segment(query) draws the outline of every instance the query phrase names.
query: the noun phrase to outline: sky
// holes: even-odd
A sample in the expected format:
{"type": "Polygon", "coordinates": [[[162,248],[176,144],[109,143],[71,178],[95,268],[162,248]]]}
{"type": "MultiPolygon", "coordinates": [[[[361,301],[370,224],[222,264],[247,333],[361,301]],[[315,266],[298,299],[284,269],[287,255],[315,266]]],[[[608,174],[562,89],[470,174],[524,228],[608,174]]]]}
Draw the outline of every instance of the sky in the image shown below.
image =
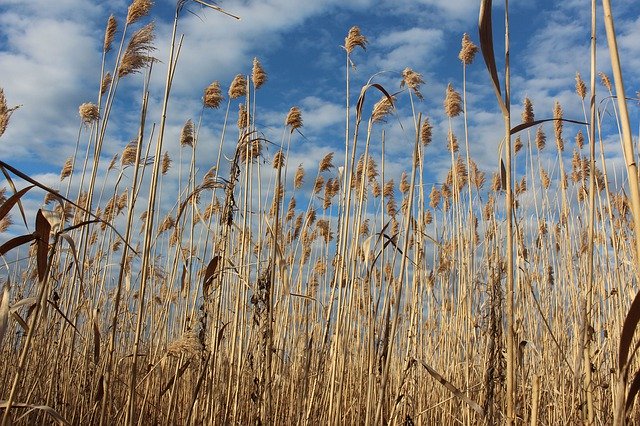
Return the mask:
{"type": "MultiPolygon", "coordinates": [[[[462,91],[462,66],[457,57],[464,32],[479,45],[477,28],[479,0],[348,0],[226,0],[215,4],[242,18],[238,21],[189,1],[179,20],[178,33],[184,36],[171,96],[164,146],[176,159],[180,129],[188,118],[199,121],[203,89],[217,79],[225,92],[236,73],[250,74],[254,56],[260,60],[268,75],[268,82],[258,91],[256,121],[266,138],[279,143],[285,117],[291,106],[301,107],[304,126],[292,145],[289,164],[300,164],[313,169],[325,154],[334,150],[339,158],[344,149],[345,53],[342,45],[350,27],[358,25],[369,41],[366,51],[358,49],[352,54],[351,101],[354,105],[360,89],[371,77],[392,93],[400,91],[401,71],[408,67],[423,75],[423,101],[416,101],[416,110],[429,117],[435,129],[426,167],[426,182],[442,182],[449,166],[446,139],[449,123],[442,106],[447,83],[462,91]]],[[[0,158],[53,188],[63,188],[58,175],[66,159],[74,153],[80,129],[79,104],[97,101],[104,31],[109,14],[115,14],[121,30],[129,1],[96,2],[87,0],[0,0],[0,82],[10,106],[19,105],[0,141],[0,158]]],[[[531,98],[537,118],[551,118],[554,101],[561,101],[566,118],[583,120],[582,104],[574,89],[576,71],[589,80],[590,1],[529,1],[515,0],[509,3],[511,32],[512,108],[517,121],[525,95],[531,98]]],[[[471,156],[488,175],[497,169],[503,122],[481,55],[467,69],[467,98],[471,156]]],[[[621,0],[613,3],[627,97],[635,97],[640,87],[640,11],[635,0],[621,0]]],[[[103,152],[106,162],[136,136],[143,73],[122,79],[103,152]]],[[[396,113],[376,129],[373,152],[378,154],[381,129],[386,131],[387,174],[397,176],[410,165],[408,157],[414,139],[408,91],[399,92],[396,113]]],[[[155,57],[159,59],[152,75],[148,123],[158,123],[175,2],[157,0],[150,14],[135,25],[134,30],[153,20],[156,25],[155,57]]],[[[203,174],[214,163],[225,107],[218,111],[204,111],[199,138],[197,165],[203,174]]],[[[610,103],[599,86],[607,160],[614,168],[622,162],[610,103]]],[[[494,37],[498,66],[502,70],[504,4],[498,1],[494,6],[494,37]]],[[[598,10],[598,70],[612,75],[600,9],[598,10]]],[[[638,136],[638,101],[629,101],[634,137],[638,136]]],[[[579,128],[566,125],[564,138],[571,140],[579,128]]],[[[459,117],[451,125],[460,136],[463,123],[459,117]]],[[[231,104],[231,123],[236,122],[237,102],[231,104]]],[[[82,134],[80,153],[87,140],[82,134]]],[[[371,104],[379,99],[377,94],[369,98],[371,104]]],[[[113,50],[106,64],[113,64],[113,50]]]]}

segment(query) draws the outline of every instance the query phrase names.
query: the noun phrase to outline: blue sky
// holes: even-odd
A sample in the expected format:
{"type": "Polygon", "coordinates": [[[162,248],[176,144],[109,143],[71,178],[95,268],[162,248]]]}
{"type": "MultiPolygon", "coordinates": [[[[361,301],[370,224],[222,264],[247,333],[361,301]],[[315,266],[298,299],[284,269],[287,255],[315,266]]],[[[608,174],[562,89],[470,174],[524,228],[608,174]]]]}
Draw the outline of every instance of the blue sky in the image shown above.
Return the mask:
{"type": "MultiPolygon", "coordinates": [[[[252,57],[259,57],[270,79],[258,93],[257,124],[269,139],[279,141],[285,114],[295,104],[302,109],[305,137],[296,141],[288,164],[301,163],[313,168],[328,151],[342,152],[344,141],[344,83],[345,55],[341,46],[350,27],[357,24],[369,41],[368,49],[352,54],[356,67],[352,74],[353,104],[361,86],[374,74],[383,72],[375,78],[391,92],[398,91],[403,68],[410,67],[423,75],[425,100],[416,107],[430,118],[435,128],[427,180],[441,181],[449,166],[445,138],[448,122],[441,108],[448,82],[461,91],[462,67],[457,57],[462,36],[466,31],[478,45],[477,24],[479,0],[370,1],[228,0],[217,4],[242,18],[239,22],[190,2],[187,7],[192,13],[184,13],[178,31],[185,36],[172,94],[165,145],[176,159],[179,132],[186,119],[199,117],[203,89],[212,81],[220,80],[224,93],[235,74],[251,72],[252,57]]],[[[73,153],[79,126],[78,105],[95,100],[100,74],[101,49],[107,17],[113,12],[121,27],[130,1],[93,2],[88,0],[37,1],[1,0],[0,5],[0,82],[10,106],[20,104],[0,142],[0,157],[53,187],[59,187],[59,172],[66,158],[73,153]]],[[[590,1],[510,1],[512,36],[512,96],[514,113],[519,117],[524,96],[532,98],[537,118],[550,118],[554,100],[561,101],[567,118],[583,119],[581,105],[573,87],[576,70],[589,79],[590,1]]],[[[468,70],[468,99],[472,157],[489,174],[497,169],[502,120],[480,54],[468,70]]],[[[634,96],[640,85],[640,11],[635,0],[613,2],[628,97],[634,96]]],[[[135,136],[143,74],[125,78],[118,90],[119,103],[112,117],[104,152],[108,160],[135,136]]],[[[157,65],[152,78],[149,122],[158,122],[174,2],[158,0],[149,16],[134,28],[153,19],[157,24],[156,55],[163,62],[157,65]]],[[[408,93],[399,95],[397,115],[387,122],[388,173],[398,175],[406,166],[412,138],[408,93]]],[[[223,111],[206,111],[200,135],[198,165],[204,173],[211,166],[218,141],[223,111]]],[[[605,124],[609,161],[619,165],[621,153],[611,129],[616,125],[610,117],[605,124]]],[[[610,65],[600,10],[598,70],[609,73],[610,65]]],[[[496,55],[502,55],[503,4],[494,4],[496,55]]],[[[638,128],[638,103],[630,102],[633,127],[638,128]]],[[[565,138],[570,142],[578,129],[565,125],[565,138]]],[[[454,129],[461,135],[462,119],[454,120],[454,129]]],[[[230,107],[234,123],[237,102],[230,107]]]]}

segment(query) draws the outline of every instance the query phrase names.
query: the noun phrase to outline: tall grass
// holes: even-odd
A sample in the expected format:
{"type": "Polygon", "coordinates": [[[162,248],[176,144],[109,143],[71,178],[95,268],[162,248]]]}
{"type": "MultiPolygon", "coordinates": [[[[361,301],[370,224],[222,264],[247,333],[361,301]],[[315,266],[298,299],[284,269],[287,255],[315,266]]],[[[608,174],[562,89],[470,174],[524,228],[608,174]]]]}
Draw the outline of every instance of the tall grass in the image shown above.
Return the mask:
{"type": "MultiPolygon", "coordinates": [[[[481,2],[480,45],[504,119],[504,133],[496,137],[496,171],[482,171],[473,159],[472,109],[467,104],[467,76],[478,48],[466,33],[462,40],[462,95],[450,84],[442,95],[443,112],[421,111],[423,76],[407,67],[399,77],[400,91],[378,84],[375,75],[362,87],[354,106],[350,69],[368,42],[356,26],[345,37],[345,147],[343,164],[334,165],[341,154],[328,151],[313,170],[289,162],[304,129],[304,112],[295,106],[284,116],[281,141],[267,141],[260,128],[260,90],[268,76],[256,58],[250,76],[241,73],[230,83],[223,122],[214,124],[208,111],[226,103],[217,80],[205,89],[200,117],[174,117],[184,124],[180,142],[166,139],[170,94],[183,40],[176,37],[184,1],[177,2],[158,131],[147,115],[150,77],[162,67],[153,58],[153,24],[143,25],[152,4],[137,0],[130,6],[117,53],[111,49],[118,18],[108,18],[96,103],[82,104],[76,152],[62,167],[60,192],[45,186],[5,162],[0,162],[8,189],[1,193],[0,225],[5,233],[17,216],[36,230],[0,244],[5,281],[0,302],[0,389],[2,424],[375,424],[622,423],[637,412],[632,405],[640,383],[632,344],[640,313],[632,305],[637,277],[636,188],[616,181],[608,168],[602,124],[619,114],[627,162],[634,164],[620,72],[614,73],[619,104],[600,102],[595,93],[595,39],[593,44],[588,117],[585,105],[586,89],[578,75],[576,101],[584,104],[584,122],[563,118],[560,104],[536,119],[531,99],[525,99],[520,125],[511,102],[508,37],[504,87],[500,86],[492,36],[491,1],[481,2]],[[112,114],[119,80],[143,72],[137,137],[111,162],[101,153],[106,131],[117,116],[112,114]],[[410,111],[406,170],[396,177],[388,169],[386,123],[401,120],[400,109],[410,111]],[[427,161],[437,142],[447,149],[447,172],[438,184],[427,183],[433,162],[427,161]],[[38,190],[45,199],[34,218],[26,214],[22,201],[38,190]],[[433,116],[445,117],[447,140],[433,140],[433,116]],[[216,149],[199,137],[202,127],[221,128],[216,149]],[[546,148],[546,122],[553,125],[556,154],[546,148]],[[195,166],[204,153],[212,160],[205,171],[195,166]],[[174,144],[180,158],[171,159],[167,144],[174,144]],[[456,128],[464,128],[464,145],[459,144],[456,128]],[[238,108],[237,124],[229,114],[238,108]]],[[[13,113],[0,89],[0,137],[13,113]]],[[[604,101],[615,95],[609,78],[603,75],[604,101]]],[[[197,2],[223,13],[216,5],[197,2]]],[[[628,182],[638,173],[631,168],[628,182]]]]}

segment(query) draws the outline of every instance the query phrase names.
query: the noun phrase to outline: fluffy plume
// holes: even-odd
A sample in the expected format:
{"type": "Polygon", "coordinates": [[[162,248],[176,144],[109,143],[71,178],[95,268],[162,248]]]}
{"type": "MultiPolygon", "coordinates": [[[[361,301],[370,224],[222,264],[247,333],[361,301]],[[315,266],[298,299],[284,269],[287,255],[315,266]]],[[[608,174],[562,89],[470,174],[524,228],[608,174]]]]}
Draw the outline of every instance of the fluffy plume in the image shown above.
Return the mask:
{"type": "Polygon", "coordinates": [[[9,108],[7,106],[6,99],[2,88],[0,88],[0,136],[2,136],[6,130],[11,114],[19,107],[9,108]]]}
{"type": "Polygon", "coordinates": [[[220,105],[224,98],[221,91],[220,85],[218,81],[214,81],[205,89],[203,97],[203,101],[204,107],[209,108],[217,109],[220,105]]]}
{"type": "Polygon", "coordinates": [[[79,114],[82,120],[85,124],[89,124],[94,122],[98,120],[99,116],[99,111],[98,106],[92,103],[82,103],[79,108],[79,114]]]}
{"type": "Polygon", "coordinates": [[[193,147],[194,137],[194,126],[192,120],[188,119],[185,123],[182,129],[180,137],[180,146],[188,146],[193,147]]]}
{"type": "Polygon", "coordinates": [[[132,4],[129,7],[126,21],[127,25],[131,25],[140,19],[148,14],[154,3],[149,0],[133,0],[132,4]]]}
{"type": "Polygon", "coordinates": [[[466,32],[463,36],[461,44],[461,49],[458,56],[461,61],[466,65],[468,65],[472,63],[476,54],[479,49],[471,40],[468,34],[466,32]]]}
{"type": "Polygon", "coordinates": [[[301,163],[297,169],[295,174],[294,181],[294,187],[295,189],[299,189],[302,185],[304,181],[304,176],[305,172],[303,167],[301,163]]]}
{"type": "Polygon", "coordinates": [[[323,172],[328,170],[334,167],[332,161],[333,161],[334,153],[330,152],[320,161],[319,168],[319,172],[323,172]]]}
{"type": "Polygon", "coordinates": [[[421,74],[418,73],[407,67],[403,70],[402,75],[401,88],[405,86],[405,85],[414,92],[418,99],[423,100],[423,96],[419,90],[420,86],[424,81],[421,74]]]}
{"type": "Polygon", "coordinates": [[[345,49],[349,55],[358,45],[364,50],[366,50],[367,41],[366,37],[362,35],[358,26],[353,26],[349,31],[347,36],[345,39],[345,49]]]}
{"type": "Polygon", "coordinates": [[[70,176],[73,170],[73,157],[69,157],[66,161],[61,171],[60,179],[61,181],[70,176]]]}
{"type": "Polygon", "coordinates": [[[253,60],[252,79],[255,89],[259,89],[267,80],[267,75],[262,66],[260,62],[256,57],[253,60]]]}
{"type": "Polygon", "coordinates": [[[172,161],[169,155],[168,151],[166,151],[164,155],[162,160],[161,171],[162,175],[166,174],[170,168],[172,161]]]}
{"type": "Polygon", "coordinates": [[[238,119],[237,124],[239,129],[241,130],[247,128],[249,124],[249,114],[244,104],[240,104],[239,106],[238,119]]]}
{"type": "Polygon", "coordinates": [[[125,147],[122,153],[121,158],[121,165],[124,167],[128,166],[132,166],[136,163],[137,145],[137,141],[132,141],[125,147]]]}
{"type": "Polygon", "coordinates": [[[301,113],[299,107],[293,106],[290,110],[287,115],[285,122],[286,126],[289,126],[291,133],[295,130],[301,128],[303,124],[301,113]]]}
{"type": "Polygon", "coordinates": [[[522,121],[524,123],[530,123],[534,121],[535,119],[533,110],[533,106],[531,100],[527,97],[526,97],[523,104],[522,121]]]}
{"type": "Polygon", "coordinates": [[[458,116],[462,111],[461,101],[461,97],[459,93],[455,91],[451,83],[449,83],[446,90],[446,94],[444,103],[444,107],[446,115],[450,118],[458,116]]]}
{"type": "Polygon", "coordinates": [[[228,91],[228,95],[230,99],[236,99],[246,95],[246,88],[247,84],[245,76],[239,73],[233,80],[228,91]]]}
{"type": "Polygon", "coordinates": [[[427,146],[431,143],[432,139],[432,126],[429,121],[428,117],[425,117],[425,118],[422,124],[420,137],[422,145],[426,147],[427,146]]]}
{"type": "Polygon", "coordinates": [[[129,42],[121,61],[118,71],[118,77],[123,77],[130,74],[138,72],[142,68],[149,64],[154,59],[148,54],[155,49],[152,44],[154,37],[154,23],[151,22],[134,33],[129,42]]]}
{"type": "Polygon", "coordinates": [[[577,72],[575,77],[576,83],[576,92],[580,98],[584,100],[586,96],[586,85],[584,81],[583,81],[579,72],[577,72]]]}
{"type": "Polygon", "coordinates": [[[110,73],[108,71],[104,76],[101,83],[100,93],[102,94],[106,93],[106,92],[110,85],[112,81],[112,77],[110,73]]]}
{"type": "Polygon", "coordinates": [[[117,22],[115,17],[112,13],[108,19],[107,28],[106,26],[104,41],[103,49],[105,53],[110,51],[117,29],[117,22]]]}
{"type": "Polygon", "coordinates": [[[535,141],[537,146],[538,150],[541,150],[545,148],[546,144],[546,136],[542,128],[542,126],[539,126],[536,131],[535,141]]]}
{"type": "Polygon", "coordinates": [[[598,75],[600,76],[602,85],[610,92],[612,91],[612,87],[611,82],[608,76],[603,72],[599,72],[598,75]]]}
{"type": "Polygon", "coordinates": [[[283,167],[285,163],[284,164],[285,159],[284,154],[281,149],[274,155],[273,162],[273,168],[276,169],[283,167]]]}
{"type": "Polygon", "coordinates": [[[554,131],[556,140],[556,144],[560,152],[564,150],[564,141],[562,137],[563,125],[563,120],[562,122],[563,114],[563,110],[559,102],[557,100],[554,105],[553,115],[554,119],[554,131]]]}
{"type": "Polygon", "coordinates": [[[385,121],[386,116],[390,114],[394,107],[393,103],[395,99],[392,97],[383,96],[374,106],[371,118],[373,123],[385,121]]]}

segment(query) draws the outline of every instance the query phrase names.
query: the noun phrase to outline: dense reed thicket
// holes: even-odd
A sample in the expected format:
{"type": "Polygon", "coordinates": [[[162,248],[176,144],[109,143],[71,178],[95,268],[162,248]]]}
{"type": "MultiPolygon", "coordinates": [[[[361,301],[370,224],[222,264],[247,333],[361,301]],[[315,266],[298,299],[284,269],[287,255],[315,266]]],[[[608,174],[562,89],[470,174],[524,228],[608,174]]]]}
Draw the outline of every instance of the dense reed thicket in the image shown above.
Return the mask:
{"type": "MultiPolygon", "coordinates": [[[[632,406],[637,384],[627,369],[640,310],[628,312],[637,290],[638,265],[632,189],[605,166],[607,151],[601,130],[604,120],[624,122],[612,81],[602,72],[595,102],[596,72],[593,68],[589,87],[576,73],[576,94],[585,116],[567,120],[559,103],[543,118],[529,98],[511,111],[508,59],[501,87],[491,41],[491,2],[482,1],[479,42],[505,121],[505,134],[496,135],[496,170],[482,171],[471,156],[465,72],[480,50],[466,33],[459,54],[464,79],[461,91],[449,84],[442,103],[449,125],[447,140],[434,140],[429,111],[421,111],[423,76],[407,67],[399,78],[401,91],[371,81],[362,88],[350,88],[350,67],[369,42],[356,26],[348,31],[346,42],[345,152],[326,152],[313,170],[287,162],[304,127],[304,116],[295,105],[283,119],[281,140],[267,140],[258,124],[260,88],[269,81],[257,58],[249,75],[239,74],[226,90],[216,80],[203,90],[201,115],[185,119],[179,141],[165,140],[167,112],[182,40],[175,37],[185,1],[177,3],[171,46],[154,46],[154,22],[147,23],[151,1],[133,0],[124,21],[112,14],[106,26],[100,80],[95,102],[82,104],[76,153],[63,164],[60,188],[49,188],[2,161],[5,183],[0,208],[1,231],[35,228],[35,232],[2,241],[4,291],[0,305],[0,389],[2,424],[408,424],[604,424],[624,422],[625,396],[630,393],[628,415],[638,413],[632,406]],[[102,151],[120,81],[138,72],[144,75],[137,136],[116,158],[105,158],[102,151]],[[396,177],[386,170],[384,122],[394,120],[398,104],[410,106],[413,120],[406,130],[413,140],[405,172],[396,177]],[[207,171],[196,168],[196,159],[203,149],[199,131],[208,121],[207,109],[227,108],[218,146],[207,171]],[[449,172],[438,185],[427,183],[430,151],[436,143],[448,147],[449,172]],[[167,67],[161,117],[147,117],[150,76],[167,67]],[[34,217],[24,213],[21,199],[44,196],[42,207],[34,217]],[[171,168],[179,167],[179,191],[162,191],[171,168]],[[169,48],[169,63],[159,64],[153,58],[154,49],[169,48]],[[180,144],[180,158],[170,158],[166,145],[180,144]]],[[[0,90],[0,137],[14,113],[0,90]]],[[[224,14],[216,5],[194,1],[224,14]]]]}

